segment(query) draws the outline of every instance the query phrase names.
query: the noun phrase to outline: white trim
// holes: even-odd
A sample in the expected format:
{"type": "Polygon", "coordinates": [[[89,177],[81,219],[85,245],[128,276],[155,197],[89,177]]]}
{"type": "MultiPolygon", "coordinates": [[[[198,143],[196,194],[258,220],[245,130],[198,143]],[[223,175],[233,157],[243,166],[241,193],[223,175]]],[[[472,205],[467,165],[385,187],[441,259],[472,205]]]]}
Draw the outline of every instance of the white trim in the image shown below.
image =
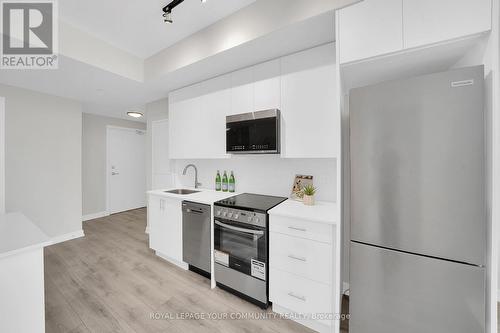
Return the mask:
{"type": "Polygon", "coordinates": [[[110,213],[106,211],[102,212],[100,212],[91,214],[83,215],[82,217],[82,221],[87,221],[100,218],[105,217],[110,215],[110,213]]]}
{"type": "Polygon", "coordinates": [[[85,235],[83,229],[78,231],[77,231],[61,235],[57,236],[51,238],[51,241],[52,245],[60,243],[74,239],[78,238],[85,237],[85,235]]]}
{"type": "Polygon", "coordinates": [[[0,96],[0,214],[5,213],[5,98],[0,96]]]}
{"type": "Polygon", "coordinates": [[[161,253],[157,251],[155,251],[155,254],[159,257],[170,263],[171,263],[185,270],[187,270],[189,269],[188,264],[187,264],[184,262],[180,262],[176,260],[171,258],[168,256],[161,253]]]}

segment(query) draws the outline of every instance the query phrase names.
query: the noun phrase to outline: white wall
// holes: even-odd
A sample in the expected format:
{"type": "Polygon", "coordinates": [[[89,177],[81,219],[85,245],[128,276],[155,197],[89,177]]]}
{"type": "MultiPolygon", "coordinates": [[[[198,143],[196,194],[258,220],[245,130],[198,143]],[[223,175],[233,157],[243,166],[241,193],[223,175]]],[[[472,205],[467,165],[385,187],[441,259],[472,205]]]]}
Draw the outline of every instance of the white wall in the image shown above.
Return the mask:
{"type": "Polygon", "coordinates": [[[5,213],[5,101],[3,97],[0,97],[0,214],[5,213]]]}
{"type": "Polygon", "coordinates": [[[81,172],[82,116],[79,102],[8,86],[0,85],[0,96],[5,96],[6,122],[6,178],[6,212],[22,212],[45,232],[48,236],[52,237],[81,232],[82,193],[81,172]]]}
{"type": "MultiPolygon", "coordinates": [[[[360,0],[259,0],[231,15],[167,48],[148,58],[145,62],[145,80],[152,80],[184,67],[194,64],[199,61],[269,34],[274,31],[280,30],[296,23],[321,14],[353,3],[360,0]]],[[[334,33],[332,25],[332,40],[334,33]]]]}
{"type": "MultiPolygon", "coordinates": [[[[168,119],[168,98],[164,98],[147,104],[146,107],[147,129],[147,166],[146,164],[147,171],[147,189],[152,190],[153,169],[152,164],[152,136],[153,132],[152,127],[152,122],[154,121],[168,119]]],[[[164,144],[168,146],[168,141],[164,144]]]]}
{"type": "Polygon", "coordinates": [[[146,124],[141,122],[119,119],[84,113],[83,116],[82,157],[82,187],[83,191],[82,198],[83,216],[105,213],[106,209],[106,126],[110,125],[129,128],[146,129],[146,124]]]}
{"type": "Polygon", "coordinates": [[[193,163],[198,167],[198,176],[203,188],[214,189],[216,172],[220,169],[221,177],[224,170],[228,170],[228,177],[231,170],[233,170],[236,178],[236,191],[289,197],[291,193],[292,185],[296,174],[314,175],[314,184],[318,190],[316,196],[316,200],[329,201],[336,201],[336,190],[337,186],[336,159],[284,159],[274,155],[249,155],[245,156],[234,156],[228,159],[204,160],[175,160],[175,166],[176,186],[194,186],[194,172],[191,167],[185,176],[181,175],[186,164],[193,163]]]}

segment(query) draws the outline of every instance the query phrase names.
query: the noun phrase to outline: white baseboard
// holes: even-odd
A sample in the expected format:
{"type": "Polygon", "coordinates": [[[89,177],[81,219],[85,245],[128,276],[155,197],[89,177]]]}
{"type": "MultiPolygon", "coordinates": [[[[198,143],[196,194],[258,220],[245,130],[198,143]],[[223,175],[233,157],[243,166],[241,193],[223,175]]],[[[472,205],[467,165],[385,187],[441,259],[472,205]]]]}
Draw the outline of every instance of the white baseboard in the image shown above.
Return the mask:
{"type": "Polygon", "coordinates": [[[52,237],[51,239],[52,245],[55,244],[64,242],[70,240],[78,238],[83,237],[85,236],[83,230],[79,230],[74,232],[65,234],[58,236],[52,237]]]}
{"type": "Polygon", "coordinates": [[[100,218],[105,217],[110,215],[110,213],[106,211],[102,212],[101,212],[85,215],[82,216],[82,221],[86,221],[100,218]]]}
{"type": "Polygon", "coordinates": [[[155,254],[159,257],[181,268],[185,270],[188,270],[189,268],[188,264],[184,262],[180,262],[172,258],[157,251],[155,251],[155,254]]]}

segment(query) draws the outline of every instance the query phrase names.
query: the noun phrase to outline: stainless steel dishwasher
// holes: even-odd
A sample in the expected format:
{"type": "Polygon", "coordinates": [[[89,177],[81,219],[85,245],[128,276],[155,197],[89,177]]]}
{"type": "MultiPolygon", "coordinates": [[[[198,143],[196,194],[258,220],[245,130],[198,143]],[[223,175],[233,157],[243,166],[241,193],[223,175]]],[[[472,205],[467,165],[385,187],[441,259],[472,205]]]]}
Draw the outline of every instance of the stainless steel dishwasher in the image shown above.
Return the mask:
{"type": "Polygon", "coordinates": [[[211,270],[210,259],[211,259],[210,250],[210,236],[211,210],[209,205],[202,204],[186,201],[182,201],[183,223],[183,261],[189,264],[191,270],[206,276],[210,274],[211,270]]]}

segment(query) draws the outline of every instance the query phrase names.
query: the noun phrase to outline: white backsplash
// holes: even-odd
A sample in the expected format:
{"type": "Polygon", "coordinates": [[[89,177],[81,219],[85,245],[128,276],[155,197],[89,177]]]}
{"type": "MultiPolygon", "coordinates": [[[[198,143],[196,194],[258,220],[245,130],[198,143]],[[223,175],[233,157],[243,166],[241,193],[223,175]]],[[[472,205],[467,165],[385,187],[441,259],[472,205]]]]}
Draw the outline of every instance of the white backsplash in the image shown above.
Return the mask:
{"type": "Polygon", "coordinates": [[[174,176],[176,186],[194,186],[194,170],[190,168],[185,177],[181,174],[187,164],[195,164],[198,169],[198,176],[203,188],[214,189],[216,172],[220,170],[222,176],[225,169],[228,173],[228,178],[231,171],[234,171],[236,182],[236,191],[289,197],[294,179],[296,174],[310,175],[314,176],[314,184],[317,189],[316,199],[324,201],[336,201],[336,190],[337,186],[336,171],[336,159],[284,159],[274,155],[263,155],[247,156],[233,156],[227,159],[181,160],[173,161],[174,176]]]}

